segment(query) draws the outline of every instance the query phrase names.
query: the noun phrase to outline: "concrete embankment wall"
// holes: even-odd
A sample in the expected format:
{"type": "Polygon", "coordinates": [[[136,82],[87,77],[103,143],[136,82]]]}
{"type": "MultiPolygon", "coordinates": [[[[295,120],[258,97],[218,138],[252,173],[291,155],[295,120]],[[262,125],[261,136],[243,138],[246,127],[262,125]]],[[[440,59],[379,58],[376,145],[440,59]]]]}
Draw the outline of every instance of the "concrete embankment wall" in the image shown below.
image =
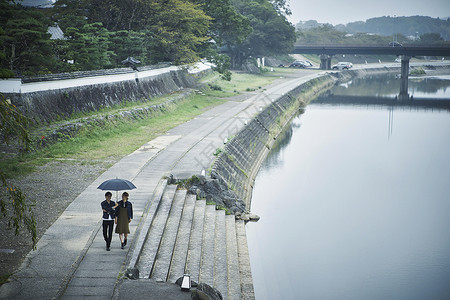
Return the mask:
{"type": "Polygon", "coordinates": [[[109,107],[127,101],[135,102],[147,100],[152,97],[171,93],[185,88],[192,87],[196,82],[195,78],[186,71],[182,70],[177,70],[153,76],[141,78],[138,80],[129,80],[110,83],[95,84],[68,88],[25,93],[6,94],[6,96],[11,99],[12,103],[21,109],[23,113],[33,119],[37,123],[43,123],[66,118],[75,113],[83,112],[96,111],[104,107],[109,107]]]}
{"type": "Polygon", "coordinates": [[[329,75],[325,75],[307,82],[299,86],[271,103],[253,119],[225,146],[224,150],[218,157],[214,164],[212,169],[225,180],[229,188],[235,191],[238,196],[245,201],[248,210],[250,206],[250,201],[254,180],[261,164],[267,155],[277,136],[294,115],[298,113],[300,107],[304,106],[320,93],[333,86],[336,81],[336,77],[329,75]]]}

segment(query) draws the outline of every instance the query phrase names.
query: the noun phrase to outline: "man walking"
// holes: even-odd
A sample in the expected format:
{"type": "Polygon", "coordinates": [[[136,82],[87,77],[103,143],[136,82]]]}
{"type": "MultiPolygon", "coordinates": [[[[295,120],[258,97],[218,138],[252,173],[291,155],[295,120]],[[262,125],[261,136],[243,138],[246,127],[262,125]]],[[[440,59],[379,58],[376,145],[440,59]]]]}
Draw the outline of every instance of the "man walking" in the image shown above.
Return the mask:
{"type": "Polygon", "coordinates": [[[112,193],[110,192],[106,192],[105,195],[105,199],[101,204],[101,205],[103,212],[103,234],[106,244],[106,250],[110,252],[110,248],[112,237],[112,233],[114,224],[115,216],[115,209],[117,206],[115,202],[111,201],[112,193]]]}

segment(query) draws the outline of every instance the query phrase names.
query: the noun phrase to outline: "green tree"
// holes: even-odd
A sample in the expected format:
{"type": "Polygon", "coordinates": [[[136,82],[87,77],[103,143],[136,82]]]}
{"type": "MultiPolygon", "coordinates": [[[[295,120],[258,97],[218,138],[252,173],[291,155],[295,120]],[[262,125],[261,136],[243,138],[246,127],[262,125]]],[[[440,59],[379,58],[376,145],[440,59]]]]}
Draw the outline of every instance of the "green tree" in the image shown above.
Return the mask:
{"type": "Polygon", "coordinates": [[[391,36],[395,33],[404,35],[405,36],[411,36],[415,37],[419,34],[428,33],[438,33],[445,40],[450,40],[450,28],[448,19],[433,18],[425,16],[394,17],[387,16],[368,19],[364,22],[362,21],[349,23],[341,30],[351,33],[362,32],[379,34],[386,36],[391,36]]]}
{"type": "MultiPolygon", "coordinates": [[[[115,42],[109,48],[111,52],[109,54],[115,65],[128,56],[134,56],[144,62],[172,61],[177,64],[194,62],[198,59],[203,47],[209,39],[208,35],[211,18],[204,13],[198,5],[189,1],[175,0],[75,0],[84,10],[85,17],[89,23],[102,23],[104,28],[111,33],[110,40],[115,42]],[[115,44],[121,37],[124,43],[132,46],[127,51],[124,46],[115,44]],[[127,35],[124,31],[130,32],[127,35]]],[[[81,51],[82,45],[80,34],[85,34],[85,30],[79,27],[67,27],[67,34],[74,43],[73,48],[81,51]]]]}
{"type": "Polygon", "coordinates": [[[137,31],[145,29],[148,25],[147,21],[149,20],[148,16],[152,14],[152,10],[147,10],[158,1],[152,0],[110,0],[106,1],[104,0],[84,0],[88,19],[92,22],[101,22],[110,31],[130,30],[137,31]]]}
{"type": "MultiPolygon", "coordinates": [[[[37,10],[22,8],[8,2],[8,14],[0,14],[1,19],[0,23],[4,30],[4,36],[1,35],[5,57],[5,62],[10,70],[25,74],[32,73],[48,73],[54,64],[54,59],[47,29],[50,24],[50,20],[37,10]]],[[[5,6],[5,1],[3,1],[2,6],[5,6]]]]}
{"type": "Polygon", "coordinates": [[[211,22],[211,18],[202,11],[199,6],[188,1],[176,0],[162,0],[147,4],[147,9],[153,13],[149,16],[153,18],[146,21],[150,24],[148,28],[151,33],[151,45],[149,51],[152,55],[153,61],[172,61],[176,64],[192,63],[199,60],[198,50],[211,39],[207,35],[211,22]]]}
{"type": "MultiPolygon", "coordinates": [[[[5,61],[6,55],[3,51],[0,51],[0,78],[9,78],[14,76],[14,74],[11,70],[4,68],[2,68],[3,63],[4,59],[5,61]]],[[[1,38],[4,34],[4,30],[0,27],[0,49],[2,48],[3,42],[1,38]]]]}
{"type": "Polygon", "coordinates": [[[273,7],[277,12],[278,13],[287,16],[287,15],[291,15],[292,13],[289,6],[288,0],[269,0],[273,7]]]}
{"type": "Polygon", "coordinates": [[[220,73],[222,79],[229,81],[231,80],[231,73],[229,70],[231,65],[230,61],[230,57],[224,54],[215,53],[210,57],[210,61],[215,65],[214,70],[220,73]]]}
{"type": "MultiPolygon", "coordinates": [[[[318,27],[300,30],[297,31],[297,44],[357,44],[361,45],[363,44],[388,45],[392,40],[392,36],[386,36],[362,33],[349,34],[336,28],[329,24],[325,24],[318,27]]],[[[398,33],[397,39],[401,44],[408,40],[404,35],[398,33]]]]}
{"type": "Polygon", "coordinates": [[[85,0],[57,0],[54,4],[52,11],[52,20],[59,25],[60,28],[65,32],[67,28],[71,27],[74,28],[81,28],[87,24],[87,11],[85,8],[85,0]]]}
{"type": "MultiPolygon", "coordinates": [[[[14,229],[17,236],[20,232],[20,230],[23,226],[31,234],[34,250],[37,242],[36,221],[32,209],[34,202],[27,199],[21,190],[17,187],[11,184],[7,179],[4,173],[0,169],[0,184],[3,190],[0,200],[0,209],[1,211],[0,218],[8,218],[8,227],[14,229]],[[5,198],[2,197],[6,194],[5,198]]],[[[0,130],[2,133],[0,136],[0,142],[9,144],[14,138],[14,142],[17,143],[21,152],[25,152],[29,149],[31,142],[28,132],[28,128],[29,120],[13,105],[0,93],[0,130]]]]}
{"type": "Polygon", "coordinates": [[[78,69],[73,64],[69,63],[70,59],[68,56],[68,54],[70,50],[68,41],[64,40],[56,39],[55,40],[51,40],[51,45],[53,54],[55,58],[55,63],[53,69],[53,71],[58,72],[68,72],[75,71],[78,69]]]}
{"type": "Polygon", "coordinates": [[[436,44],[443,43],[444,40],[443,39],[439,33],[427,33],[420,35],[420,39],[419,42],[422,44],[436,44]]]}
{"type": "Polygon", "coordinates": [[[346,34],[348,33],[342,31],[336,30],[331,24],[326,24],[321,26],[297,32],[297,44],[338,44],[346,42],[346,34]]]}
{"type": "MultiPolygon", "coordinates": [[[[392,38],[388,36],[389,37],[378,35],[374,35],[363,33],[357,33],[353,35],[348,37],[345,37],[345,42],[348,44],[353,44],[366,45],[370,44],[379,45],[388,45],[388,43],[392,41],[392,38]]],[[[398,38],[399,40],[403,40],[402,36],[399,35],[398,38]]]]}
{"type": "Polygon", "coordinates": [[[141,61],[142,64],[148,64],[151,62],[150,58],[150,54],[148,50],[147,43],[147,31],[133,31],[121,30],[119,31],[111,32],[110,39],[110,48],[111,52],[115,53],[113,57],[113,64],[117,66],[121,66],[121,61],[131,56],[141,61]]]}
{"type": "Polygon", "coordinates": [[[232,48],[232,56],[233,64],[237,66],[250,56],[263,56],[277,54],[286,54],[290,52],[296,39],[294,27],[289,23],[284,15],[275,10],[271,3],[266,0],[249,1],[235,0],[235,4],[241,14],[248,18],[253,30],[252,32],[243,43],[236,45],[232,48]]]}
{"type": "Polygon", "coordinates": [[[209,34],[219,46],[242,43],[252,30],[248,19],[236,11],[230,0],[197,0],[196,3],[198,3],[207,15],[212,18],[212,23],[209,34]]]}
{"type": "Polygon", "coordinates": [[[115,54],[109,50],[111,41],[109,40],[110,33],[107,29],[103,27],[101,23],[93,23],[84,25],[81,29],[70,27],[66,29],[66,32],[68,47],[65,59],[66,61],[73,60],[74,67],[80,70],[86,70],[99,69],[109,67],[112,65],[112,56],[115,54]]]}

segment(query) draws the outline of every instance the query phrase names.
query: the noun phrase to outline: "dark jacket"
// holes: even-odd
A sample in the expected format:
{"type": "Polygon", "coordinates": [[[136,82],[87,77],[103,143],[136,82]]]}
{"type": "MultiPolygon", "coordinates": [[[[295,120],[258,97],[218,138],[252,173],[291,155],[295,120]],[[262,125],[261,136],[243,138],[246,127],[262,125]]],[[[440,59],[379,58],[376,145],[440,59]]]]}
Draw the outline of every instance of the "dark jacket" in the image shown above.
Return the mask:
{"type": "MultiPolygon", "coordinates": [[[[133,214],[132,203],[130,201],[126,201],[125,203],[126,205],[129,219],[133,219],[133,214]]],[[[118,202],[118,207],[116,209],[116,217],[120,217],[119,216],[120,207],[123,207],[124,202],[122,200],[118,202]]]]}
{"type": "Polygon", "coordinates": [[[114,220],[115,216],[115,211],[113,207],[114,207],[116,203],[115,202],[111,200],[109,204],[108,203],[105,199],[102,203],[101,201],[101,205],[103,213],[103,219],[108,219],[108,215],[111,215],[111,219],[114,220]],[[103,210],[103,209],[107,211],[105,213],[103,210]]]}

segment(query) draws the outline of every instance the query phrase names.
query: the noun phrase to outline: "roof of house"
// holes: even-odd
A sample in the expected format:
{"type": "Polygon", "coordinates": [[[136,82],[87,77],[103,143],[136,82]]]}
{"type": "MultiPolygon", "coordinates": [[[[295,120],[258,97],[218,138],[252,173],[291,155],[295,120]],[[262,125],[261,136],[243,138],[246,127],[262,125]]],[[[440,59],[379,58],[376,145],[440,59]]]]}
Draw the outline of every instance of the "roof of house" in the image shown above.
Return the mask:
{"type": "Polygon", "coordinates": [[[56,0],[22,0],[19,2],[18,3],[24,6],[30,7],[47,8],[52,7],[55,1],[56,0]]]}
{"type": "Polygon", "coordinates": [[[59,26],[57,25],[53,25],[55,26],[49,26],[47,32],[52,35],[51,36],[50,39],[55,40],[62,39],[66,39],[63,32],[59,26]]]}

